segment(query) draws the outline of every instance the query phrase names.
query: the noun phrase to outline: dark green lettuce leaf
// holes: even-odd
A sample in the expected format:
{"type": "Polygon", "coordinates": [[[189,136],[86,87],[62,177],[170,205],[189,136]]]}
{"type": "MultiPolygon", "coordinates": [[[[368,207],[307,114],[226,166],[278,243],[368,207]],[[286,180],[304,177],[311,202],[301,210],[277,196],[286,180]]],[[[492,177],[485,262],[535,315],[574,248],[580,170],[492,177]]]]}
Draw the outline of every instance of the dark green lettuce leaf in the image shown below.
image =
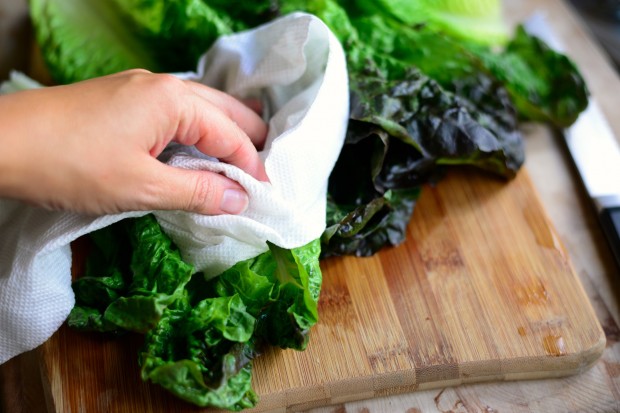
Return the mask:
{"type": "Polygon", "coordinates": [[[386,245],[397,245],[404,240],[406,229],[422,184],[437,180],[442,165],[471,165],[505,177],[512,177],[523,162],[524,156],[521,136],[517,128],[516,118],[500,85],[487,78],[473,82],[460,84],[461,95],[454,94],[443,89],[438,83],[417,71],[410,70],[405,80],[389,80],[376,73],[351,74],[351,117],[344,146],[329,180],[327,228],[323,236],[323,256],[346,254],[370,255],[386,245]]]}
{"type": "Polygon", "coordinates": [[[140,356],[140,361],[143,380],[149,380],[160,385],[179,397],[196,405],[223,408],[235,411],[255,406],[257,398],[251,387],[251,365],[250,361],[254,354],[246,343],[252,336],[256,320],[247,312],[242,300],[237,296],[208,298],[201,301],[192,309],[186,295],[166,309],[162,318],[155,328],[147,333],[144,347],[140,356]]]}
{"type": "Polygon", "coordinates": [[[320,254],[320,242],[317,240],[303,247],[290,250],[281,248],[269,243],[269,252],[252,259],[238,263],[215,279],[213,287],[220,295],[239,294],[247,304],[250,312],[257,317],[258,321],[254,338],[258,344],[266,343],[270,345],[301,350],[306,348],[309,330],[318,320],[318,301],[322,279],[318,258],[320,254]]]}
{"type": "Polygon", "coordinates": [[[183,262],[178,251],[151,214],[137,219],[123,221],[95,232],[91,236],[95,250],[89,257],[86,267],[86,274],[74,282],[73,287],[76,297],[76,304],[69,316],[68,323],[72,327],[84,330],[107,331],[126,331],[145,332],[154,327],[162,316],[163,310],[181,295],[193,272],[193,267],[183,262]]]}
{"type": "MultiPolygon", "coordinates": [[[[389,147],[381,150],[385,155],[381,169],[373,173],[373,178],[392,189],[406,185],[418,185],[425,180],[415,175],[417,168],[430,160],[438,164],[466,164],[478,167],[506,177],[512,177],[521,165],[524,157],[521,137],[514,114],[508,100],[500,101],[505,93],[499,84],[482,78],[480,82],[468,85],[463,84],[461,94],[457,95],[443,89],[437,82],[417,71],[411,69],[402,80],[392,81],[369,74],[351,74],[351,119],[357,122],[366,122],[366,130],[379,127],[402,144],[394,154],[390,154],[389,147]],[[407,150],[415,150],[418,154],[406,155],[407,150]],[[412,165],[405,175],[401,169],[412,165]],[[398,182],[397,187],[389,184],[394,181],[398,182]],[[419,162],[421,156],[426,162],[419,162]]],[[[359,141],[359,137],[347,136],[347,143],[359,141]]],[[[351,130],[349,135],[354,135],[356,130],[351,130]]]]}
{"type": "Polygon", "coordinates": [[[585,81],[573,61],[565,55],[555,51],[541,40],[528,34],[522,26],[518,26],[515,35],[507,45],[503,53],[497,54],[477,49],[473,49],[493,74],[505,84],[521,117],[527,120],[546,122],[563,129],[571,125],[588,105],[588,91],[585,81]]]}
{"type": "Polygon", "coordinates": [[[153,57],[164,71],[173,72],[195,70],[200,55],[206,52],[213,43],[219,36],[228,34],[248,28],[235,14],[241,7],[224,9],[218,2],[198,0],[112,0],[118,14],[124,19],[127,27],[131,27],[133,35],[153,57]]]}
{"type": "Polygon", "coordinates": [[[253,406],[258,399],[251,388],[251,360],[267,345],[303,350],[307,346],[309,329],[319,320],[317,308],[322,276],[318,262],[321,243],[317,240],[303,247],[286,250],[269,243],[269,251],[254,258],[240,262],[214,279],[207,281],[197,273],[186,286],[186,294],[165,310],[160,323],[147,334],[145,347],[141,355],[142,377],[161,385],[179,397],[201,406],[212,406],[236,410],[253,406]]]}
{"type": "MultiPolygon", "coordinates": [[[[345,254],[370,255],[386,245],[396,245],[404,240],[405,231],[421,185],[436,180],[446,165],[466,165],[509,178],[515,175],[525,159],[518,119],[545,121],[561,127],[571,124],[587,103],[587,91],[579,73],[569,59],[552,51],[539,40],[529,37],[521,28],[505,47],[493,48],[452,36],[426,13],[430,21],[414,16],[402,18],[407,9],[421,10],[438,4],[384,0],[379,3],[325,0],[284,0],[279,3],[283,12],[301,9],[315,14],[324,20],[343,44],[347,57],[351,95],[351,114],[345,145],[330,177],[328,203],[327,228],[323,236],[323,256],[345,254]]],[[[476,6],[468,3],[461,12],[469,13],[476,6]]]]}
{"type": "Polygon", "coordinates": [[[302,350],[307,346],[309,329],[318,321],[318,302],[322,278],[319,265],[320,241],[316,240],[304,246],[290,250],[268,244],[268,251],[254,258],[240,262],[217,277],[207,280],[182,260],[178,250],[151,214],[140,218],[125,220],[90,234],[93,246],[86,265],[86,273],[72,284],[77,300],[67,322],[70,326],[78,329],[117,333],[128,330],[145,334],[145,343],[139,357],[142,378],[157,383],[179,397],[197,405],[237,410],[254,406],[258,399],[251,386],[252,361],[266,345],[302,350]]]}
{"type": "Polygon", "coordinates": [[[85,273],[71,284],[77,301],[69,316],[67,322],[72,327],[80,330],[93,331],[119,331],[119,326],[104,318],[105,311],[109,305],[127,293],[127,289],[130,282],[127,272],[129,243],[123,229],[119,226],[112,226],[95,232],[88,235],[91,242],[91,250],[87,258],[85,269],[85,273]]]}
{"type": "Polygon", "coordinates": [[[326,257],[334,255],[348,255],[369,256],[388,245],[398,245],[405,240],[406,229],[413,211],[419,192],[419,188],[399,190],[389,190],[382,195],[365,204],[348,208],[328,199],[328,213],[329,219],[327,228],[322,237],[322,241],[325,245],[322,256],[326,257]]]}
{"type": "MultiPolygon", "coordinates": [[[[358,34],[359,42],[365,46],[364,53],[372,55],[385,76],[391,79],[400,78],[409,67],[414,66],[449,90],[458,93],[456,84],[481,76],[491,78],[505,88],[520,117],[525,120],[548,122],[559,127],[569,127],[588,104],[588,92],[584,80],[573,62],[566,56],[551,49],[541,40],[526,33],[522,26],[518,26],[514,35],[506,45],[500,49],[486,47],[450,37],[436,31],[426,25],[410,27],[384,16],[373,14],[351,19],[358,34]]],[[[352,63],[355,68],[366,64],[358,59],[352,63]]]]}

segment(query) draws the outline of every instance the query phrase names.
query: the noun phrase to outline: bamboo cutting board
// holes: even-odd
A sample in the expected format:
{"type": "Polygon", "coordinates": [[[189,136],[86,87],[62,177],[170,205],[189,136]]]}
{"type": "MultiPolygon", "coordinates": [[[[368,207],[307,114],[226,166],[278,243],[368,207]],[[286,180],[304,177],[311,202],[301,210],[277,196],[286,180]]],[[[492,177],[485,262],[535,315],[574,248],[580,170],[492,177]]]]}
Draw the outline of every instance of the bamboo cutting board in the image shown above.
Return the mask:
{"type": "MultiPolygon", "coordinates": [[[[324,282],[319,308],[320,320],[313,330],[306,352],[273,350],[255,360],[254,387],[262,399],[255,411],[291,411],[420,389],[480,381],[525,379],[564,376],[581,372],[597,360],[605,348],[605,336],[559,240],[545,215],[525,169],[508,183],[471,171],[455,170],[435,187],[425,187],[408,230],[408,241],[397,248],[389,248],[370,258],[331,258],[322,263],[324,282]]],[[[193,412],[202,411],[171,396],[160,388],[140,381],[137,360],[142,337],[134,336],[114,340],[72,331],[63,326],[41,349],[42,370],[49,410],[59,412],[193,412]]]]}

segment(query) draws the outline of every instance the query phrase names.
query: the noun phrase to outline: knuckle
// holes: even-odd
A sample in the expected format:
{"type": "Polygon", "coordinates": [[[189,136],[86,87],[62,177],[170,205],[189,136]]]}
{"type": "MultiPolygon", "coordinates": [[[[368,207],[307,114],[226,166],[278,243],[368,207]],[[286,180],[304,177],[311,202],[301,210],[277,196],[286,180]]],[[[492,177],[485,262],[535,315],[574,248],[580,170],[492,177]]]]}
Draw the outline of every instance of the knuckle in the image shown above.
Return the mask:
{"type": "Polygon", "coordinates": [[[185,86],[182,80],[173,75],[161,73],[162,74],[150,74],[148,87],[152,96],[153,102],[158,102],[166,114],[179,113],[176,109],[181,100],[180,96],[184,96],[183,90],[185,86]]]}
{"type": "Polygon", "coordinates": [[[183,81],[175,76],[171,74],[161,73],[153,74],[151,77],[155,90],[166,92],[176,91],[183,86],[183,81]]]}
{"type": "Polygon", "coordinates": [[[125,71],[121,73],[123,80],[129,84],[138,85],[142,83],[151,76],[153,76],[153,74],[147,70],[143,69],[131,69],[125,71]]]}
{"type": "Polygon", "coordinates": [[[124,78],[128,85],[132,85],[140,90],[150,90],[154,97],[161,96],[174,96],[173,93],[178,91],[183,85],[183,81],[172,74],[160,73],[153,73],[144,69],[132,69],[124,72],[124,78]]]}
{"type": "Polygon", "coordinates": [[[210,210],[209,206],[217,204],[215,203],[218,193],[216,185],[209,179],[205,175],[207,174],[200,174],[194,179],[193,186],[193,191],[189,200],[188,210],[210,210]]]}
{"type": "Polygon", "coordinates": [[[134,69],[129,69],[125,71],[124,70],[124,74],[133,76],[138,75],[151,74],[152,72],[146,69],[138,68],[132,68],[134,69]]]}

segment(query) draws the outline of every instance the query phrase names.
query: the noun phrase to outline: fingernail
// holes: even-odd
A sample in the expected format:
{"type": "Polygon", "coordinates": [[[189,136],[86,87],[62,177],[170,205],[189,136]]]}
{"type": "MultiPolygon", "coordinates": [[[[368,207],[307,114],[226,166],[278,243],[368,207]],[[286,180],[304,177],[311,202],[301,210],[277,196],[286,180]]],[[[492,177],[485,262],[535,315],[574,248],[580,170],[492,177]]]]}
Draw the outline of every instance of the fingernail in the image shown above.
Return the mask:
{"type": "Polygon", "coordinates": [[[245,211],[249,204],[249,198],[245,192],[237,189],[226,189],[223,194],[220,207],[223,212],[230,214],[239,214],[245,211]]]}

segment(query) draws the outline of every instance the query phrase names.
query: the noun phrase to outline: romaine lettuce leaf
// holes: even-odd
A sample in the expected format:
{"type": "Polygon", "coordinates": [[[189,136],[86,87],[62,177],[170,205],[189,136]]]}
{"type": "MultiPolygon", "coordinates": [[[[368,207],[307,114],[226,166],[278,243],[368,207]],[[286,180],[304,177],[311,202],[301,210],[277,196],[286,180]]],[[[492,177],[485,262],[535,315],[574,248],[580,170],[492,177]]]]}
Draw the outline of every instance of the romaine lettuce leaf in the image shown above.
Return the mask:
{"type": "Polygon", "coordinates": [[[246,307],[238,295],[203,299],[193,308],[190,304],[186,295],[166,309],[162,318],[155,328],[147,333],[144,347],[140,355],[141,375],[143,380],[149,380],[160,385],[177,396],[196,405],[223,408],[235,411],[255,406],[257,398],[251,387],[251,358],[255,356],[247,343],[253,334],[256,319],[246,311],[246,307]]]}
{"type": "MultiPolygon", "coordinates": [[[[233,19],[229,14],[240,17],[239,9],[201,0],[108,0],[31,0],[30,5],[30,14],[36,33],[37,42],[53,79],[60,84],[70,83],[133,68],[142,68],[157,72],[174,72],[194,70],[200,55],[204,53],[219,36],[243,29],[248,26],[239,19],[233,19]]],[[[246,9],[246,18],[251,14],[246,9]]]]}
{"type": "Polygon", "coordinates": [[[108,331],[118,332],[125,330],[144,333],[154,327],[160,320],[166,307],[175,301],[183,294],[184,288],[194,271],[192,266],[183,262],[178,251],[151,214],[137,219],[126,220],[119,224],[106,227],[91,234],[94,250],[88,257],[85,275],[74,282],[73,287],[76,297],[76,305],[67,319],[69,326],[83,330],[108,331]]]}
{"type": "Polygon", "coordinates": [[[137,39],[132,30],[111,2],[98,0],[30,0],[30,15],[35,31],[37,41],[50,74],[57,83],[64,84],[95,77],[133,68],[142,68],[154,71],[160,71],[164,69],[153,57],[150,48],[146,47],[137,39]]]}
{"type": "Polygon", "coordinates": [[[497,54],[481,49],[472,48],[473,52],[480,58],[489,69],[506,87],[521,117],[526,120],[549,123],[559,128],[569,127],[587,106],[589,93],[585,82],[574,62],[564,54],[556,52],[540,39],[528,34],[521,25],[517,27],[515,35],[507,45],[503,53],[497,54]]]}
{"type": "Polygon", "coordinates": [[[319,262],[320,241],[316,240],[302,247],[289,250],[268,243],[269,250],[254,258],[240,262],[217,277],[209,280],[182,261],[179,252],[151,214],[140,218],[128,219],[90,234],[93,246],[86,265],[86,274],[73,284],[77,302],[68,319],[69,326],[81,329],[118,333],[129,330],[145,334],[145,343],[139,357],[142,378],[159,384],[177,396],[194,404],[237,410],[254,406],[258,399],[251,387],[252,360],[266,345],[302,350],[307,346],[309,329],[318,321],[318,302],[322,278],[319,262]]]}
{"type": "Polygon", "coordinates": [[[507,90],[511,103],[515,107],[520,118],[524,120],[546,122],[559,127],[569,127],[588,104],[588,92],[584,80],[575,65],[568,57],[553,50],[540,40],[526,33],[522,26],[517,27],[515,34],[503,48],[499,49],[464,42],[436,31],[426,25],[409,27],[383,16],[377,14],[361,16],[351,20],[359,42],[364,51],[356,54],[348,53],[353,57],[358,55],[362,58],[350,60],[352,68],[366,67],[368,58],[374,60],[384,76],[390,79],[401,79],[413,65],[449,91],[461,95],[459,85],[481,76],[489,78],[507,90]]]}
{"type": "MultiPolygon", "coordinates": [[[[513,177],[525,159],[518,120],[543,120],[557,126],[568,126],[587,105],[587,90],[579,73],[569,59],[552,51],[519,29],[514,39],[500,50],[452,36],[428,16],[428,7],[444,7],[448,2],[439,2],[383,0],[379,1],[283,0],[279,3],[283,12],[301,9],[319,15],[336,34],[346,50],[351,92],[351,115],[345,145],[329,180],[327,229],[323,235],[323,256],[344,254],[371,255],[385,245],[396,245],[404,240],[405,231],[421,184],[437,179],[446,165],[468,165],[506,177],[513,177]],[[414,9],[421,11],[420,17],[409,12],[414,9]]],[[[475,2],[466,6],[470,12],[483,2],[475,2]]],[[[487,2],[493,15],[496,2],[487,2]]]]}
{"type": "Polygon", "coordinates": [[[329,180],[327,228],[323,236],[323,256],[346,254],[371,255],[386,245],[399,245],[403,240],[422,183],[436,181],[443,165],[471,165],[505,177],[512,177],[523,162],[524,156],[521,136],[517,128],[515,115],[507,116],[510,111],[505,93],[499,84],[488,81],[462,87],[462,95],[456,95],[444,90],[433,80],[416,71],[410,71],[405,80],[391,81],[379,75],[351,75],[351,117],[344,147],[329,180]],[[474,102],[479,97],[485,101],[474,102]]]}
{"type": "Polygon", "coordinates": [[[111,0],[117,12],[125,21],[127,26],[132,28],[133,35],[153,57],[163,71],[172,72],[195,70],[199,58],[212,44],[219,36],[232,33],[247,28],[239,20],[231,18],[227,12],[212,1],[194,0],[111,0]]]}
{"type": "Polygon", "coordinates": [[[362,15],[381,15],[396,20],[401,24],[411,27],[419,24],[423,24],[462,40],[487,45],[501,45],[507,40],[507,31],[502,19],[500,0],[343,0],[339,1],[347,10],[351,16],[362,15]]]}

